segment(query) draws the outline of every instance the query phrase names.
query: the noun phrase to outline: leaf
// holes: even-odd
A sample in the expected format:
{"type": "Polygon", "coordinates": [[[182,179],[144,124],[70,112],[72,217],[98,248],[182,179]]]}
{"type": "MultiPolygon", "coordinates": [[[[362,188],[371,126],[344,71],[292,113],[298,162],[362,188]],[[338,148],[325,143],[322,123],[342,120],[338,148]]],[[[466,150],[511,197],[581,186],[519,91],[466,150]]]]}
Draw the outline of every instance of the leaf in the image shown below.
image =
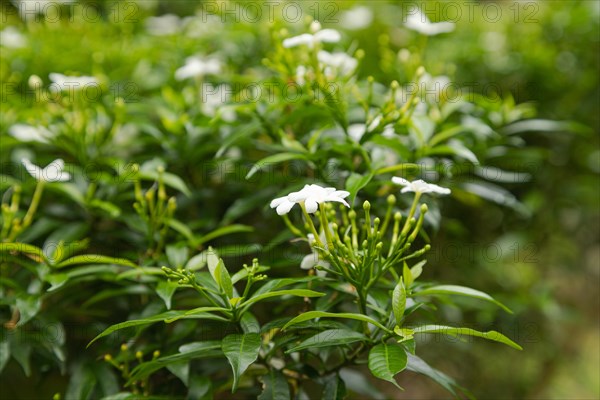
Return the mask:
{"type": "MultiPolygon", "coordinates": [[[[177,310],[169,311],[146,318],[126,321],[110,326],[88,343],[87,347],[91,346],[97,340],[119,330],[132,327],[151,324],[162,321],[169,322],[179,319],[186,318],[201,313],[207,313],[210,311],[217,311],[222,309],[219,307],[202,307],[192,310],[177,310]]],[[[208,314],[203,317],[211,319],[223,319],[220,317],[212,314],[208,314]]]]}
{"type": "MultiPolygon", "coordinates": [[[[179,191],[188,197],[191,197],[191,192],[183,180],[178,176],[168,172],[163,172],[162,177],[163,181],[166,185],[179,191]]],[[[159,175],[157,171],[151,170],[140,170],[138,176],[140,179],[147,180],[158,181],[159,175]]]]}
{"type": "Polygon", "coordinates": [[[188,251],[187,247],[179,247],[171,245],[166,246],[166,253],[168,261],[170,265],[173,269],[178,269],[183,267],[188,259],[188,251]]]}
{"type": "Polygon", "coordinates": [[[257,400],[286,400],[290,399],[290,392],[288,382],[282,373],[276,370],[271,368],[267,374],[259,378],[262,380],[263,391],[257,398],[257,400]]]}
{"type": "Polygon", "coordinates": [[[95,375],[89,366],[80,361],[72,366],[69,382],[65,395],[65,399],[89,399],[97,383],[97,380],[95,375]]]}
{"type": "Polygon", "coordinates": [[[413,282],[417,280],[419,278],[423,271],[423,267],[427,262],[427,260],[423,260],[413,266],[410,270],[413,282]]]}
{"type": "Polygon", "coordinates": [[[346,191],[350,192],[349,198],[349,202],[351,206],[353,205],[358,191],[365,187],[372,179],[374,175],[373,172],[371,172],[365,175],[361,175],[356,173],[353,173],[347,178],[345,187],[346,191]]]}
{"type": "Polygon", "coordinates": [[[216,267],[215,266],[213,277],[215,281],[227,296],[229,298],[233,298],[233,285],[229,274],[226,268],[222,259],[220,259],[216,267]]]}
{"type": "Polygon", "coordinates": [[[40,297],[32,295],[26,295],[24,294],[17,297],[15,306],[19,310],[20,318],[18,322],[18,326],[22,326],[38,314],[38,313],[41,308],[42,302],[40,297]]]}
{"type": "Polygon", "coordinates": [[[219,259],[218,254],[213,248],[209,246],[209,248],[202,254],[206,253],[206,258],[209,271],[214,280],[216,281],[215,274],[215,270],[219,262],[219,259]]]}
{"type": "Polygon", "coordinates": [[[472,398],[472,396],[461,387],[450,377],[427,364],[426,362],[417,356],[411,354],[407,354],[408,358],[407,370],[427,376],[435,381],[455,396],[458,397],[458,394],[455,388],[460,389],[467,397],[472,398]]]}
{"type": "Polygon", "coordinates": [[[10,343],[9,343],[7,335],[1,335],[0,338],[0,373],[1,373],[10,358],[10,343]]]}
{"type": "Polygon", "coordinates": [[[433,286],[412,294],[412,296],[425,296],[448,295],[457,295],[469,297],[491,302],[512,315],[512,311],[502,303],[496,300],[491,296],[484,292],[467,287],[455,285],[440,285],[438,286],[433,286]]]}
{"type": "Polygon", "coordinates": [[[257,359],[261,344],[261,338],[259,334],[255,333],[248,333],[244,334],[232,334],[225,337],[222,341],[221,349],[227,358],[232,368],[234,379],[232,389],[232,393],[236,391],[239,382],[239,378],[248,367],[257,359]]]}
{"type": "Polygon", "coordinates": [[[169,218],[165,220],[165,223],[174,230],[178,232],[182,235],[191,243],[193,243],[194,239],[194,235],[192,231],[188,226],[181,222],[173,218],[169,218]]]}
{"type": "Polygon", "coordinates": [[[522,347],[497,331],[480,332],[470,328],[462,328],[440,325],[426,325],[418,327],[412,329],[414,333],[440,333],[455,336],[464,335],[480,337],[493,341],[500,342],[518,350],[522,350],[522,347]]]}
{"type": "Polygon", "coordinates": [[[362,333],[347,329],[329,329],[312,336],[295,346],[286,351],[286,353],[290,353],[310,348],[316,348],[332,346],[338,346],[345,345],[361,341],[368,341],[369,339],[362,333]]]}
{"type": "Polygon", "coordinates": [[[38,258],[42,260],[45,264],[50,265],[49,261],[45,255],[42,249],[35,246],[23,243],[0,243],[0,252],[18,252],[37,256],[38,258]]]}
{"type": "Polygon", "coordinates": [[[394,378],[394,376],[406,368],[407,364],[407,355],[405,351],[402,347],[395,345],[389,345],[385,343],[380,343],[372,348],[369,353],[368,360],[368,365],[370,370],[375,377],[385,380],[393,384],[398,388],[402,389],[398,384],[394,378]]]}
{"type": "Polygon", "coordinates": [[[392,307],[396,322],[397,325],[400,326],[402,322],[405,308],[406,308],[406,300],[407,296],[406,291],[402,278],[396,286],[393,291],[392,300],[392,307]]]}
{"type": "Polygon", "coordinates": [[[409,268],[406,262],[404,262],[403,269],[403,274],[402,274],[405,285],[405,287],[410,288],[414,280],[412,275],[412,271],[409,268]]]}
{"type": "Polygon", "coordinates": [[[185,266],[185,269],[192,271],[196,271],[201,269],[205,267],[207,263],[207,257],[205,253],[201,253],[196,255],[188,260],[185,266]]]}
{"type": "Polygon", "coordinates": [[[235,233],[246,232],[251,232],[255,229],[250,226],[239,224],[235,224],[222,227],[217,229],[209,233],[202,236],[194,241],[194,248],[209,241],[219,237],[235,233]]]}
{"type": "Polygon", "coordinates": [[[179,349],[179,353],[158,358],[154,360],[140,364],[132,370],[127,384],[144,379],[158,370],[172,364],[176,363],[187,362],[193,359],[201,358],[222,357],[222,353],[220,349],[221,345],[220,341],[206,341],[202,342],[196,342],[181,346],[179,349]]]}
{"type": "Polygon", "coordinates": [[[359,332],[348,329],[330,329],[320,332],[315,335],[308,338],[298,345],[286,351],[286,353],[293,353],[293,352],[310,348],[315,348],[333,346],[340,346],[352,343],[370,340],[366,336],[359,332]]]}
{"type": "Polygon", "coordinates": [[[86,255],[81,255],[70,258],[55,265],[56,268],[63,268],[67,266],[85,264],[110,264],[126,266],[131,267],[137,267],[137,265],[127,259],[110,257],[97,254],[84,254],[86,255]]]}
{"type": "Polygon", "coordinates": [[[274,165],[286,161],[294,160],[299,159],[307,159],[306,155],[302,153],[295,153],[285,152],[272,155],[264,158],[257,162],[250,170],[244,179],[250,179],[255,173],[259,171],[264,167],[270,165],[274,165]]]}
{"type": "Polygon", "coordinates": [[[171,308],[171,300],[173,295],[178,287],[177,282],[167,280],[163,280],[158,283],[156,288],[156,292],[159,297],[164,301],[167,308],[169,311],[171,308]]]}
{"type": "Polygon", "coordinates": [[[314,291],[305,289],[289,289],[285,290],[275,291],[271,292],[262,294],[252,297],[241,304],[240,307],[248,307],[255,303],[263,300],[269,298],[287,295],[303,297],[319,297],[324,295],[324,293],[314,291]]]}
{"type": "Polygon", "coordinates": [[[345,382],[338,374],[334,374],[326,380],[322,396],[323,400],[343,400],[346,396],[347,392],[345,382]]]}
{"type": "Polygon", "coordinates": [[[194,374],[189,380],[187,400],[191,400],[212,399],[211,393],[212,385],[211,380],[208,376],[194,374]]]}
{"type": "Polygon", "coordinates": [[[361,314],[345,313],[335,313],[319,311],[310,311],[301,314],[293,319],[286,323],[282,329],[283,330],[287,329],[290,326],[302,322],[316,318],[326,317],[327,318],[341,318],[352,319],[367,322],[387,332],[391,331],[378,322],[370,317],[361,314]]]}

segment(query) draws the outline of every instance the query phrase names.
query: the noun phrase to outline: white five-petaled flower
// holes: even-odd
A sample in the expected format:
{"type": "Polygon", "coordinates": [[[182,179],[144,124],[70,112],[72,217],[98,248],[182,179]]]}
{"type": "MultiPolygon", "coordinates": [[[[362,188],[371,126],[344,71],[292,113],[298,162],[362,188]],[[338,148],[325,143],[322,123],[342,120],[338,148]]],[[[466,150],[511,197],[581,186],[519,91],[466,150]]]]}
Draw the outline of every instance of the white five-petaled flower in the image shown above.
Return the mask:
{"type": "Polygon", "coordinates": [[[454,30],[454,23],[445,21],[446,22],[442,22],[432,23],[428,17],[421,10],[417,9],[416,12],[409,14],[404,25],[408,28],[415,31],[428,36],[433,36],[441,33],[445,33],[450,32],[454,30]]]}
{"type": "Polygon", "coordinates": [[[22,48],[26,46],[27,42],[26,38],[19,30],[12,26],[7,26],[4,30],[0,31],[0,46],[11,48],[22,48]]]}
{"type": "Polygon", "coordinates": [[[175,74],[175,78],[180,81],[189,78],[207,75],[208,74],[220,74],[222,67],[220,60],[213,58],[203,59],[197,56],[193,57],[187,57],[185,65],[176,70],[175,74]]]}
{"type": "Polygon", "coordinates": [[[68,76],[58,73],[50,73],[49,77],[52,82],[50,86],[50,92],[56,92],[63,91],[72,89],[73,90],[80,90],[85,88],[89,86],[98,86],[99,84],[98,80],[92,76],[68,76]]]}
{"type": "Polygon", "coordinates": [[[341,34],[337,30],[331,29],[321,29],[321,25],[318,21],[314,21],[311,25],[311,31],[314,33],[307,33],[289,38],[283,40],[282,47],[289,48],[302,45],[306,45],[310,48],[313,48],[315,44],[324,42],[329,43],[335,43],[341,41],[341,34]]]}
{"type": "Polygon", "coordinates": [[[393,177],[391,182],[405,187],[400,191],[403,193],[409,192],[422,193],[435,193],[442,194],[446,195],[451,193],[451,190],[434,184],[430,184],[420,179],[412,182],[400,177],[393,177]]]}
{"type": "Polygon", "coordinates": [[[296,203],[304,203],[306,211],[309,213],[313,213],[317,211],[319,204],[327,202],[339,202],[349,207],[348,203],[343,199],[349,196],[349,192],[329,187],[325,188],[315,184],[307,185],[301,190],[297,192],[293,192],[283,197],[277,198],[271,201],[270,206],[272,208],[276,208],[277,214],[282,215],[287,214],[296,203]]]}
{"type": "Polygon", "coordinates": [[[32,163],[27,159],[23,157],[22,162],[28,173],[33,176],[36,180],[40,181],[49,182],[54,182],[67,181],[71,178],[71,174],[65,171],[64,170],[64,161],[61,159],[57,159],[53,161],[44,168],[43,169],[32,163]]]}
{"type": "Polygon", "coordinates": [[[30,125],[24,124],[14,124],[9,129],[9,134],[21,141],[26,142],[34,141],[42,143],[48,143],[49,141],[54,135],[53,133],[44,127],[40,126],[35,127],[30,125]]]}

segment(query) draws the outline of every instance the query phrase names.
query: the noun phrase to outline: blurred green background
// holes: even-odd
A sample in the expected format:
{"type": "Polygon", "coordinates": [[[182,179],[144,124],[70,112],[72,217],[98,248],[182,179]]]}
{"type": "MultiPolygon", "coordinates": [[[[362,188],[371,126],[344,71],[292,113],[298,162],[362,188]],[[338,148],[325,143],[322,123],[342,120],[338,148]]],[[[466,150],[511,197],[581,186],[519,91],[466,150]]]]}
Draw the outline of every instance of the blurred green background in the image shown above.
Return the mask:
{"type": "MultiPolygon", "coordinates": [[[[435,238],[435,250],[429,257],[434,268],[425,269],[426,279],[459,283],[485,290],[510,306],[515,315],[495,314],[482,310],[463,314],[456,308],[444,308],[448,320],[468,320],[503,332],[526,348],[519,354],[492,344],[477,342],[476,346],[430,342],[421,355],[483,399],[519,398],[542,399],[600,399],[600,180],[600,91],[598,82],[600,50],[600,1],[500,1],[458,2],[324,1],[316,8],[304,1],[302,6],[329,27],[341,29],[353,48],[363,48],[366,54],[359,70],[362,76],[372,75],[381,82],[406,81],[393,66],[396,59],[409,59],[426,45],[426,51],[420,60],[433,75],[450,74],[458,86],[471,87],[475,93],[496,93],[535,105],[538,118],[575,122],[585,128],[558,130],[534,126],[523,138],[529,150],[528,159],[505,161],[526,164],[534,179],[526,182],[511,182],[506,185],[529,212],[479,201],[466,205],[449,199],[443,204],[446,221],[435,238]],[[456,31],[427,39],[401,28],[404,13],[413,6],[421,6],[434,21],[449,20],[456,22],[456,31]],[[372,21],[364,26],[351,26],[358,9],[372,21]]],[[[41,24],[19,18],[12,2],[2,1],[2,30],[10,25],[28,33],[27,47],[1,59],[0,68],[1,81],[24,85],[32,73],[45,78],[50,72],[61,71],[76,74],[100,74],[109,70],[112,81],[134,79],[138,85],[134,94],[121,87],[121,94],[137,96],[169,95],[163,88],[166,73],[178,66],[183,56],[198,51],[208,54],[218,50],[227,56],[231,68],[242,70],[245,64],[258,65],[268,51],[268,23],[233,22],[226,30],[212,31],[209,24],[199,26],[196,37],[148,35],[146,17],[171,13],[183,17],[194,14],[201,4],[189,1],[140,1],[129,24],[124,21],[132,10],[122,7],[116,22],[109,12],[92,24],[81,20],[41,24]]],[[[399,384],[408,389],[397,398],[445,398],[449,396],[432,383],[405,372],[399,384]]],[[[2,131],[23,117],[2,101],[2,131]]],[[[179,150],[196,157],[218,148],[218,143],[205,143],[202,149],[163,149],[174,158],[179,150]]],[[[2,381],[28,384],[17,367],[3,372],[2,381]]],[[[153,103],[139,103],[131,117],[141,119],[153,103]]],[[[84,3],[105,11],[115,4],[91,1],[84,3]]],[[[35,103],[25,113],[35,117],[35,103]]],[[[244,187],[242,182],[232,182],[233,187],[244,187]]],[[[205,2],[222,6],[226,2],[205,2]]]]}

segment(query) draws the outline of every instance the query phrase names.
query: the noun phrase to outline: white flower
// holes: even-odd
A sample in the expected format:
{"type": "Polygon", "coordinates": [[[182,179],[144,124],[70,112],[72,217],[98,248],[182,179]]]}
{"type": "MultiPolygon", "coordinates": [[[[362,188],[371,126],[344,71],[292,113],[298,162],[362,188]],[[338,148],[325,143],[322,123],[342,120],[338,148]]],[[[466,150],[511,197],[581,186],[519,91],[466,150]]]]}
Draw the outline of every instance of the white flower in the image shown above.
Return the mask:
{"type": "Polygon", "coordinates": [[[213,118],[217,114],[217,110],[221,112],[221,117],[224,121],[231,122],[236,119],[236,112],[231,108],[225,107],[230,100],[233,92],[231,87],[227,84],[223,84],[215,86],[209,83],[202,85],[202,99],[201,106],[203,113],[213,118]]]}
{"type": "Polygon", "coordinates": [[[454,30],[454,23],[450,22],[444,22],[432,23],[429,19],[421,10],[417,10],[415,13],[411,13],[406,19],[405,26],[410,29],[418,32],[425,35],[430,36],[437,35],[437,34],[450,32],[454,30]]]}
{"type": "Polygon", "coordinates": [[[295,47],[301,45],[306,45],[310,48],[313,48],[316,44],[324,42],[329,43],[335,43],[341,41],[341,35],[337,30],[331,29],[321,29],[320,23],[317,21],[313,21],[311,28],[312,34],[308,33],[303,34],[289,38],[283,40],[283,47],[288,48],[295,47]]]}
{"type": "Polygon", "coordinates": [[[35,127],[30,125],[24,124],[14,124],[9,129],[9,134],[21,141],[26,142],[34,141],[42,143],[48,143],[49,139],[55,135],[53,133],[44,127],[40,126],[35,127]]]}
{"type": "Polygon", "coordinates": [[[319,51],[317,55],[318,61],[323,64],[327,66],[331,67],[337,70],[341,75],[346,75],[354,71],[358,65],[358,61],[354,58],[342,52],[338,52],[330,53],[326,51],[319,51]]]}
{"type": "Polygon", "coordinates": [[[66,181],[71,179],[71,175],[67,171],[63,171],[64,167],[64,161],[61,159],[57,159],[49,164],[43,169],[35,165],[25,158],[23,158],[22,162],[28,173],[34,177],[37,181],[52,182],[66,181]]]}
{"type": "Polygon", "coordinates": [[[150,17],[146,19],[145,23],[147,31],[152,35],[159,36],[164,36],[171,35],[175,34],[179,32],[182,26],[182,22],[181,18],[176,15],[172,14],[166,14],[161,16],[155,17],[150,17]]]}
{"type": "Polygon", "coordinates": [[[306,81],[306,76],[308,72],[308,68],[303,65],[299,65],[296,69],[296,73],[295,78],[297,84],[300,85],[304,85],[306,81]]]}
{"type": "Polygon", "coordinates": [[[22,48],[26,46],[27,42],[25,36],[18,30],[12,26],[7,26],[4,30],[0,31],[0,45],[10,48],[22,48]]]}
{"type": "Polygon", "coordinates": [[[368,125],[360,123],[348,125],[348,134],[350,138],[359,143],[363,135],[367,132],[371,132],[375,130],[379,125],[382,119],[381,115],[376,116],[372,122],[368,125]]]}
{"type": "Polygon", "coordinates": [[[89,85],[98,85],[99,83],[95,77],[91,76],[68,76],[58,73],[50,73],[49,76],[50,80],[53,82],[50,86],[50,91],[55,92],[73,89],[78,90],[82,89],[89,85]]]}
{"type": "Polygon", "coordinates": [[[410,182],[404,178],[398,177],[393,177],[392,182],[398,185],[404,186],[400,193],[412,192],[419,193],[437,193],[446,195],[451,193],[451,190],[447,188],[444,188],[434,184],[430,184],[420,179],[415,181],[410,182]]]}
{"type": "MultiPolygon", "coordinates": [[[[316,267],[316,266],[320,265],[326,268],[330,268],[330,263],[326,261],[321,259],[317,250],[313,246],[315,242],[315,238],[313,234],[307,234],[308,242],[311,248],[312,253],[305,256],[301,261],[300,268],[305,270],[309,270],[316,267]]],[[[320,241],[324,244],[325,250],[328,250],[328,248],[324,231],[322,231],[319,236],[320,241]]],[[[322,277],[326,275],[326,271],[317,270],[317,275],[322,277]]]]}
{"type": "Polygon", "coordinates": [[[358,30],[363,29],[367,27],[372,23],[373,19],[373,13],[368,7],[362,6],[358,6],[346,11],[343,11],[341,15],[341,26],[347,29],[352,30],[358,30]]]}
{"type": "Polygon", "coordinates": [[[176,70],[175,74],[175,78],[180,81],[189,78],[207,75],[208,74],[218,74],[221,72],[222,66],[221,62],[217,59],[213,58],[203,59],[199,57],[188,57],[184,66],[176,70]]]}
{"type": "Polygon", "coordinates": [[[280,215],[287,214],[296,203],[304,203],[306,211],[309,213],[313,213],[317,211],[319,204],[332,201],[341,203],[348,207],[349,207],[348,203],[343,199],[349,195],[349,192],[336,189],[332,187],[325,188],[315,184],[307,185],[300,191],[291,193],[286,196],[274,199],[270,204],[270,208],[276,208],[277,213],[280,215]]]}

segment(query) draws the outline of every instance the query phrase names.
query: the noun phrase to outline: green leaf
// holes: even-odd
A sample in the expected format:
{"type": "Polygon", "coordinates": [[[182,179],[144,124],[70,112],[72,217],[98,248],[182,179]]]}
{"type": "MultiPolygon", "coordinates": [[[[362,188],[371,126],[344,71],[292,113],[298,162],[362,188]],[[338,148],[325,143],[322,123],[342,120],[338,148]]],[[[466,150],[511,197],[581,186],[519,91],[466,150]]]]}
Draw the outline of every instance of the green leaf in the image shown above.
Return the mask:
{"type": "Polygon", "coordinates": [[[253,175],[264,167],[270,165],[272,165],[287,161],[298,159],[307,159],[306,155],[302,153],[295,153],[285,152],[272,155],[264,158],[257,162],[250,170],[244,179],[250,179],[253,175]]]}
{"type": "Polygon", "coordinates": [[[179,349],[179,353],[158,358],[154,360],[140,364],[132,370],[127,384],[144,379],[160,369],[172,364],[177,363],[187,362],[193,359],[216,357],[222,357],[222,353],[220,349],[221,345],[220,341],[207,341],[203,342],[196,342],[181,346],[179,349]]]}
{"type": "Polygon", "coordinates": [[[189,380],[187,400],[212,400],[211,392],[212,388],[211,378],[203,375],[193,374],[189,380]]]}
{"type": "Polygon", "coordinates": [[[181,222],[173,218],[165,219],[165,223],[174,230],[178,232],[186,238],[190,243],[194,243],[194,235],[192,231],[188,226],[181,222]]]}
{"type": "Polygon", "coordinates": [[[261,294],[257,296],[252,297],[241,304],[240,307],[248,307],[255,303],[263,300],[269,298],[287,295],[303,297],[319,297],[324,295],[324,293],[314,291],[305,289],[288,289],[286,290],[272,291],[272,292],[261,294]]]}
{"type": "Polygon", "coordinates": [[[206,258],[209,271],[214,280],[216,281],[215,274],[215,270],[219,262],[219,258],[218,254],[213,248],[209,246],[209,248],[202,254],[206,253],[206,258]]]}
{"type": "Polygon", "coordinates": [[[346,191],[350,192],[349,198],[349,202],[352,207],[358,191],[365,187],[372,179],[374,175],[373,172],[371,172],[365,175],[361,175],[356,173],[353,173],[347,178],[345,187],[346,191]]]}
{"type": "Polygon", "coordinates": [[[413,282],[417,280],[419,278],[423,271],[423,267],[427,262],[427,260],[423,260],[413,266],[410,270],[413,282]]]}
{"type": "Polygon", "coordinates": [[[184,266],[188,259],[188,251],[187,247],[180,247],[172,245],[168,245],[170,246],[166,246],[166,250],[165,250],[169,264],[173,269],[178,269],[184,266]]]}
{"type": "Polygon", "coordinates": [[[290,399],[290,394],[288,382],[282,373],[276,370],[271,368],[266,375],[260,376],[263,386],[263,391],[257,398],[257,400],[286,400],[290,399]]]}
{"type": "Polygon", "coordinates": [[[216,238],[227,235],[235,233],[248,232],[253,232],[254,228],[246,225],[238,224],[234,224],[223,227],[217,229],[209,233],[202,236],[194,241],[194,246],[196,247],[216,238]]]}
{"type": "Polygon", "coordinates": [[[185,266],[185,269],[192,271],[196,271],[201,269],[205,267],[207,263],[207,257],[205,253],[204,252],[194,256],[188,260],[185,266]]]}
{"type": "MultiPolygon", "coordinates": [[[[191,192],[183,180],[178,176],[167,172],[163,172],[162,175],[163,182],[168,186],[177,190],[184,194],[188,197],[191,197],[191,192]]],[[[141,180],[147,180],[158,181],[159,175],[157,171],[152,170],[140,170],[138,176],[141,180]]]]}
{"type": "Polygon", "coordinates": [[[27,254],[37,256],[39,260],[43,261],[45,264],[50,265],[49,261],[41,248],[31,245],[23,243],[0,243],[0,252],[18,252],[27,254]]]}
{"type": "Polygon", "coordinates": [[[97,383],[96,377],[90,367],[82,362],[80,362],[72,366],[69,383],[66,391],[65,398],[68,399],[89,399],[97,383]]]}
{"type": "Polygon", "coordinates": [[[16,298],[16,307],[19,311],[20,315],[20,318],[18,322],[18,326],[22,326],[38,314],[38,313],[41,308],[42,302],[40,297],[33,295],[27,295],[23,294],[16,298]]]}
{"type": "Polygon", "coordinates": [[[368,358],[368,365],[370,370],[375,377],[385,380],[393,384],[398,388],[402,389],[398,384],[394,378],[394,376],[406,368],[407,364],[407,355],[405,351],[402,347],[394,345],[389,345],[385,343],[382,343],[375,346],[370,350],[368,358]]]}
{"type": "Polygon", "coordinates": [[[399,282],[396,286],[393,291],[392,300],[392,307],[396,322],[397,325],[400,326],[402,322],[405,308],[406,308],[406,297],[407,299],[406,289],[403,282],[402,277],[399,282]]]}
{"type": "Polygon", "coordinates": [[[403,274],[402,274],[405,285],[406,288],[410,288],[414,280],[411,269],[408,266],[406,262],[404,262],[403,269],[403,274]]]}
{"type": "Polygon", "coordinates": [[[171,308],[171,300],[173,295],[178,287],[177,282],[173,282],[168,280],[163,280],[158,283],[156,288],[156,292],[159,297],[164,301],[167,308],[169,311],[171,308]]]}
{"type": "Polygon", "coordinates": [[[387,332],[392,332],[380,323],[370,317],[361,314],[345,313],[335,313],[319,311],[310,311],[301,314],[294,318],[284,325],[283,330],[287,328],[292,325],[309,320],[316,318],[339,318],[352,319],[367,322],[387,332]]]}
{"type": "Polygon", "coordinates": [[[222,259],[220,259],[213,271],[213,278],[218,285],[223,291],[227,295],[228,299],[233,297],[233,285],[229,274],[226,268],[222,259]]]}
{"type": "Polygon", "coordinates": [[[119,330],[132,327],[151,324],[162,321],[166,322],[170,322],[178,319],[187,318],[191,316],[196,316],[200,313],[207,313],[204,318],[213,319],[222,319],[221,317],[214,315],[208,313],[210,311],[217,311],[223,309],[219,307],[202,307],[200,312],[200,308],[192,310],[176,311],[177,310],[169,311],[146,318],[126,321],[110,326],[92,340],[87,346],[88,347],[92,345],[97,340],[119,330]]]}
{"type": "Polygon", "coordinates": [[[427,376],[432,379],[458,398],[459,398],[456,389],[460,389],[468,398],[472,398],[472,396],[455,382],[452,378],[428,365],[426,362],[417,356],[408,353],[408,359],[407,370],[427,376]]]}
{"type": "Polygon", "coordinates": [[[232,394],[236,390],[240,377],[247,368],[257,359],[261,344],[261,338],[259,334],[253,333],[247,333],[245,334],[232,334],[227,336],[223,339],[221,347],[223,352],[227,358],[232,368],[234,379],[232,389],[232,394]]]}
{"type": "Polygon", "coordinates": [[[9,343],[7,335],[2,334],[0,337],[0,374],[8,362],[10,358],[10,343],[9,343]]]}
{"type": "Polygon", "coordinates": [[[456,295],[469,297],[491,302],[512,315],[512,311],[502,303],[496,300],[491,296],[484,292],[467,287],[455,285],[440,285],[438,286],[433,286],[412,294],[412,296],[425,296],[448,295],[456,295]]]}
{"type": "Polygon", "coordinates": [[[522,347],[500,333],[496,331],[481,332],[470,328],[462,328],[440,325],[427,325],[418,327],[412,329],[415,334],[422,333],[440,333],[456,337],[460,335],[465,335],[479,337],[505,344],[518,350],[522,350],[522,347]]]}
{"type": "Polygon", "coordinates": [[[329,329],[312,336],[295,346],[286,351],[286,353],[290,353],[310,348],[316,348],[332,346],[340,346],[362,341],[368,341],[369,339],[362,333],[347,329],[329,329]]]}
{"type": "Polygon", "coordinates": [[[342,400],[347,396],[346,386],[344,381],[338,374],[334,374],[325,381],[322,397],[325,400],[342,400]]]}
{"type": "Polygon", "coordinates": [[[55,265],[56,268],[63,268],[68,266],[84,264],[110,264],[126,266],[131,267],[137,267],[137,265],[127,259],[110,257],[97,254],[84,254],[86,255],[81,255],[70,258],[55,265]]]}

